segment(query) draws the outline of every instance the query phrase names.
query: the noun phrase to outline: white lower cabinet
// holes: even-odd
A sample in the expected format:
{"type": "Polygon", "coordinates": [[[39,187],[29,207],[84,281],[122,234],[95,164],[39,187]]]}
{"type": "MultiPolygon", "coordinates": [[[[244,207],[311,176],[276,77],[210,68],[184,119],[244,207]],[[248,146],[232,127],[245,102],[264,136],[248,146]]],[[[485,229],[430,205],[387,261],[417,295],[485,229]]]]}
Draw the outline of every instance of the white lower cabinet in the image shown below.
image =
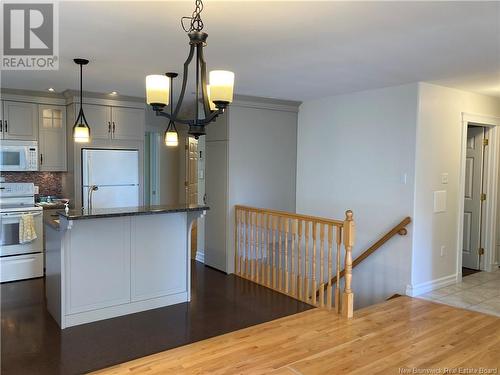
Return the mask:
{"type": "Polygon", "coordinates": [[[166,227],[169,231],[181,233],[186,230],[186,214],[179,213],[159,216],[137,216],[132,221],[131,241],[132,245],[131,260],[131,301],[137,301],[187,291],[187,282],[185,270],[187,269],[186,244],[186,238],[179,236],[151,236],[151,233],[164,233],[166,227]]]}
{"type": "Polygon", "coordinates": [[[190,297],[190,253],[188,249],[188,225],[202,213],[173,212],[162,214],[88,218],[70,221],[61,217],[60,230],[56,231],[46,225],[47,276],[46,291],[48,309],[62,328],[189,301],[190,297]]]}
{"type": "Polygon", "coordinates": [[[130,217],[118,218],[94,220],[80,220],[71,230],[71,245],[67,255],[66,264],[69,276],[67,294],[67,313],[72,314],[130,302],[130,217]]]}

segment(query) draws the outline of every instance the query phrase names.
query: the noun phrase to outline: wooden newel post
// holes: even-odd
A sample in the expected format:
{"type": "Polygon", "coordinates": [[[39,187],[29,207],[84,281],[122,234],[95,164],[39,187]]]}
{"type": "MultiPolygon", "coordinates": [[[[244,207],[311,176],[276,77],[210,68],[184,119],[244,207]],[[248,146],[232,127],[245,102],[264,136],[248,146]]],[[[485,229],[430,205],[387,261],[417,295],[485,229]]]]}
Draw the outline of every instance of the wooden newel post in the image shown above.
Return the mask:
{"type": "Polygon", "coordinates": [[[355,236],[355,226],[353,218],[353,214],[351,210],[347,210],[346,213],[346,218],[343,225],[343,236],[345,251],[345,264],[344,268],[345,272],[345,286],[342,298],[342,315],[347,318],[353,318],[353,295],[351,287],[352,277],[352,247],[354,246],[355,236]]]}

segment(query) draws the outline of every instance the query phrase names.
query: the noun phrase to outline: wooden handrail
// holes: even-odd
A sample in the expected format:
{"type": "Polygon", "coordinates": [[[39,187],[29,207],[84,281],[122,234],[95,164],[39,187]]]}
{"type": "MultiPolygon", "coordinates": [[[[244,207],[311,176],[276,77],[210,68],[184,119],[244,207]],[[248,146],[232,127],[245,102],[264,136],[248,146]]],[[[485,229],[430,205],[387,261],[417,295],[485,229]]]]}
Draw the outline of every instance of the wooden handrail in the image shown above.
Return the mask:
{"type": "Polygon", "coordinates": [[[263,214],[275,215],[292,219],[296,219],[314,222],[319,224],[332,225],[339,227],[343,226],[344,222],[340,220],[329,219],[321,217],[312,216],[300,214],[292,213],[284,211],[266,209],[247,206],[241,205],[235,205],[235,210],[241,210],[263,214]]]}
{"type": "MultiPolygon", "coordinates": [[[[360,255],[352,262],[352,267],[354,268],[383,245],[394,236],[397,234],[402,235],[406,235],[407,231],[406,227],[411,221],[411,217],[407,217],[404,219],[370,247],[360,255]]],[[[337,282],[337,276],[334,276],[331,280],[332,285],[337,282]]],[[[345,270],[341,270],[339,277],[342,278],[345,274],[345,270]]],[[[319,290],[317,290],[315,294],[319,294],[319,290]]]]}
{"type": "Polygon", "coordinates": [[[352,251],[355,241],[355,224],[352,211],[346,210],[344,220],[340,220],[246,206],[236,204],[234,233],[235,239],[235,274],[259,284],[315,306],[330,309],[334,308],[345,317],[353,318],[353,293],[351,287],[352,271],[352,251]],[[334,289],[329,281],[335,272],[339,276],[341,252],[344,252],[345,285],[342,292],[337,284],[334,289]],[[316,290],[320,290],[319,298],[317,298],[316,290]],[[337,261],[334,269],[334,256],[337,261]]]}

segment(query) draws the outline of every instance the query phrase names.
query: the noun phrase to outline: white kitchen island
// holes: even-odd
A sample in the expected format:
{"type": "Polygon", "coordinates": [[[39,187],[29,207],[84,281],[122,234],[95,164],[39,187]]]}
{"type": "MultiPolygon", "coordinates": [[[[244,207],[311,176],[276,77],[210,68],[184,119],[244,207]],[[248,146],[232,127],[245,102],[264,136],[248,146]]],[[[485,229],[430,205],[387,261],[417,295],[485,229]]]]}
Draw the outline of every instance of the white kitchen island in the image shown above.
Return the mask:
{"type": "Polygon", "coordinates": [[[190,234],[193,221],[204,214],[208,207],[192,205],[175,206],[154,206],[108,209],[95,209],[90,212],[78,210],[58,211],[59,220],[49,216],[45,217],[46,239],[46,294],[48,310],[62,329],[77,325],[175,304],[190,301],[190,234]]]}

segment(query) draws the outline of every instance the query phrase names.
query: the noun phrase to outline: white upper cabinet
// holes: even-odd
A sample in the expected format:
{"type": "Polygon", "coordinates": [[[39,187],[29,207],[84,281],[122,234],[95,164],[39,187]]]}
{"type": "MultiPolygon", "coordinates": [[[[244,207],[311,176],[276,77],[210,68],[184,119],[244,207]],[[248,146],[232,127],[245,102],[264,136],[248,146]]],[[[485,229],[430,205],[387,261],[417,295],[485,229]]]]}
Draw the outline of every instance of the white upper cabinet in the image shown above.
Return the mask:
{"type": "Polygon", "coordinates": [[[112,138],[122,140],[144,140],[145,118],[145,111],[142,109],[119,107],[111,107],[112,117],[112,138]]]}
{"type": "Polygon", "coordinates": [[[63,106],[39,105],[39,171],[67,171],[66,144],[66,108],[63,106]]]}
{"type": "Polygon", "coordinates": [[[31,103],[13,101],[3,100],[2,133],[2,139],[27,140],[38,140],[38,119],[37,104],[31,103]]]}
{"type": "MultiPolygon", "coordinates": [[[[111,122],[111,107],[107,106],[97,105],[84,104],[83,109],[84,114],[89,126],[91,130],[91,138],[100,139],[109,139],[111,136],[112,127],[111,122]]],[[[79,108],[79,104],[75,104],[75,119],[78,115],[79,108]]]]}
{"type": "MultiPolygon", "coordinates": [[[[84,104],[83,110],[89,126],[91,130],[91,139],[137,140],[144,140],[145,116],[144,109],[100,105],[84,104]]],[[[78,116],[79,105],[75,104],[75,116],[78,116]]]]}

